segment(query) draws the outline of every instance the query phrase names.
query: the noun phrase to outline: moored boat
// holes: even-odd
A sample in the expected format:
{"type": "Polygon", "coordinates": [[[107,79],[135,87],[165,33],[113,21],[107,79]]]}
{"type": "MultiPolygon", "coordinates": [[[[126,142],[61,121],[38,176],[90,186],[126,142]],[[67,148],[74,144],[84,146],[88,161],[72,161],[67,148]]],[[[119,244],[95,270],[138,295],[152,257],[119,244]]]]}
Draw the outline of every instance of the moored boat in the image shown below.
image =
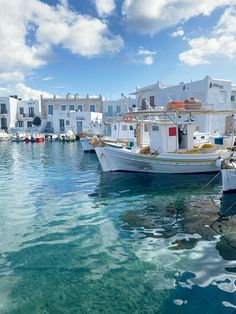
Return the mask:
{"type": "Polygon", "coordinates": [[[222,180],[223,190],[224,193],[236,193],[236,159],[231,158],[227,161],[223,161],[221,167],[222,180]]]}

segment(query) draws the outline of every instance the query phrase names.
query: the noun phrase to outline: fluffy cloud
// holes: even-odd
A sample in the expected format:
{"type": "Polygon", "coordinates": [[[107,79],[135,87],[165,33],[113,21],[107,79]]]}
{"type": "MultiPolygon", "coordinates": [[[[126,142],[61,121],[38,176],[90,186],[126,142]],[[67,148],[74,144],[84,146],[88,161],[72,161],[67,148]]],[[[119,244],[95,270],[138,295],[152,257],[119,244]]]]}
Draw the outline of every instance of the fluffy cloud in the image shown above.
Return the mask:
{"type": "Polygon", "coordinates": [[[186,0],[182,1],[170,0],[125,0],[122,9],[123,15],[128,26],[131,30],[137,32],[146,33],[152,35],[161,30],[178,24],[186,21],[193,17],[201,15],[209,15],[218,7],[232,4],[235,0],[186,0]]]}
{"type": "Polygon", "coordinates": [[[171,37],[183,37],[184,35],[184,30],[182,28],[178,28],[177,31],[173,32],[171,35],[171,37]]]}
{"type": "Polygon", "coordinates": [[[131,63],[135,63],[147,65],[152,65],[154,62],[154,58],[156,54],[156,51],[153,51],[145,49],[142,47],[140,47],[137,52],[136,52],[132,55],[127,56],[127,61],[131,63]]]}
{"type": "Polygon", "coordinates": [[[44,66],[47,62],[52,53],[54,46],[59,45],[73,53],[86,57],[91,57],[103,54],[110,54],[119,51],[123,45],[123,41],[121,37],[112,34],[109,30],[108,26],[105,21],[86,16],[81,15],[67,6],[67,1],[65,0],[55,6],[51,6],[38,0],[33,0],[25,2],[25,0],[17,0],[13,1],[5,0],[0,0],[0,71],[1,75],[0,80],[11,81],[15,81],[17,77],[19,81],[23,81],[25,76],[29,74],[34,69],[44,66]]]}
{"type": "Polygon", "coordinates": [[[114,0],[95,0],[96,10],[97,8],[98,15],[104,17],[102,16],[107,16],[111,14],[112,14],[115,9],[115,4],[114,0]]]}
{"type": "Polygon", "coordinates": [[[210,57],[220,55],[225,56],[231,59],[236,56],[236,9],[232,8],[228,8],[221,17],[217,25],[213,31],[207,37],[203,36],[189,40],[190,49],[180,54],[179,59],[183,62],[190,65],[194,65],[205,64],[210,63],[210,57]]]}

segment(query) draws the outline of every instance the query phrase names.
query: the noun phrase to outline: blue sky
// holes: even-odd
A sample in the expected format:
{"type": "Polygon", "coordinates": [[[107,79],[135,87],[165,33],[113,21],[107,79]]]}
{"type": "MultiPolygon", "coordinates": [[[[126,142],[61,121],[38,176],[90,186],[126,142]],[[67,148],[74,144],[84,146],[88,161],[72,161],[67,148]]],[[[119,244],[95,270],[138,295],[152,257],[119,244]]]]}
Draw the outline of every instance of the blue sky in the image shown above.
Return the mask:
{"type": "Polygon", "coordinates": [[[69,93],[83,96],[87,94],[96,95],[100,94],[109,99],[118,99],[122,93],[127,95],[137,87],[152,84],[158,81],[169,84],[177,84],[182,81],[186,82],[202,79],[207,75],[217,78],[228,79],[236,84],[236,0],[230,0],[121,0],[27,0],[0,0],[0,95],[11,94],[18,94],[24,98],[35,98],[42,93],[46,96],[55,94],[63,96],[69,93]]]}

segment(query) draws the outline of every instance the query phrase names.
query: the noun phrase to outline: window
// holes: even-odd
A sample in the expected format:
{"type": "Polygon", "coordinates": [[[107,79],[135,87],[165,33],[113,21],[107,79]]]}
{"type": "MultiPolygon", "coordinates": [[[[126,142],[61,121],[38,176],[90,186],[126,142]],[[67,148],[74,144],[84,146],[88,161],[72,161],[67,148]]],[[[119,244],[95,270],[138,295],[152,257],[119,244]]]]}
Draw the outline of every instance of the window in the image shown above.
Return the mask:
{"type": "Polygon", "coordinates": [[[152,107],[156,106],[155,105],[154,103],[155,101],[155,97],[154,96],[150,96],[149,100],[151,108],[152,107]]]}
{"type": "Polygon", "coordinates": [[[130,129],[131,131],[135,129],[134,128],[131,124],[130,126],[130,129]]]}
{"type": "Polygon", "coordinates": [[[53,105],[48,105],[48,115],[53,115],[53,105]]]}
{"type": "Polygon", "coordinates": [[[121,113],[121,107],[122,106],[118,105],[116,107],[116,113],[121,113]]]}
{"type": "Polygon", "coordinates": [[[65,126],[64,119],[59,119],[59,127],[60,131],[64,132],[63,131],[65,130],[65,126]]]}
{"type": "Polygon", "coordinates": [[[24,122],[22,121],[18,121],[18,127],[23,128],[24,126],[24,122]]]}
{"type": "Polygon", "coordinates": [[[21,107],[19,108],[20,114],[21,115],[25,114],[24,113],[24,109],[25,108],[21,107]]]}
{"type": "Polygon", "coordinates": [[[74,105],[69,105],[69,109],[70,111],[74,111],[75,109],[74,110],[74,105]]]}
{"type": "Polygon", "coordinates": [[[70,121],[68,120],[66,120],[66,125],[69,126],[70,125],[70,121]]]}
{"type": "Polygon", "coordinates": [[[83,106],[82,105],[78,105],[78,109],[81,113],[83,110],[83,106]]]}
{"type": "Polygon", "coordinates": [[[146,110],[147,109],[146,106],[146,99],[144,98],[142,99],[141,108],[142,110],[146,110]]]}
{"type": "Polygon", "coordinates": [[[116,132],[117,127],[116,129],[116,125],[114,125],[114,129],[116,132]]]}
{"type": "Polygon", "coordinates": [[[66,110],[66,105],[61,105],[61,110],[66,110]]]}
{"type": "Polygon", "coordinates": [[[31,121],[27,121],[27,128],[31,128],[32,126],[32,122],[31,121]]]}
{"type": "Polygon", "coordinates": [[[122,131],[127,131],[127,125],[122,125],[122,131]]]}
{"type": "Polygon", "coordinates": [[[108,105],[108,115],[111,116],[113,115],[113,107],[110,105],[108,105]]]}
{"type": "Polygon", "coordinates": [[[235,95],[231,95],[231,101],[235,101],[235,95]]]}
{"type": "Polygon", "coordinates": [[[145,124],[144,127],[144,132],[148,132],[149,131],[149,127],[148,124],[145,124]]]}
{"type": "Polygon", "coordinates": [[[0,109],[1,109],[0,113],[5,114],[7,114],[6,104],[5,103],[1,103],[0,105],[0,109]]]}
{"type": "Polygon", "coordinates": [[[29,107],[29,117],[34,117],[34,107],[29,107]]]}
{"type": "Polygon", "coordinates": [[[152,131],[159,131],[159,126],[157,125],[153,125],[152,127],[152,131]]]}
{"type": "Polygon", "coordinates": [[[90,112],[95,112],[96,110],[95,109],[95,105],[90,105],[90,112]]]}

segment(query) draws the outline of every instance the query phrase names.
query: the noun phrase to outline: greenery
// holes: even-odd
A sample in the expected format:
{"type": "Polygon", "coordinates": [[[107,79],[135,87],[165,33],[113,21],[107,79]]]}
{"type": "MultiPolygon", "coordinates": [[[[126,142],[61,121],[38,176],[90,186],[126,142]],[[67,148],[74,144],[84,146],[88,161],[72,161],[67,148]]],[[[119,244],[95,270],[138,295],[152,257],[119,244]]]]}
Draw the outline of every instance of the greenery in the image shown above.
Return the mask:
{"type": "Polygon", "coordinates": [[[41,125],[41,121],[40,117],[36,116],[33,121],[32,124],[36,126],[40,126],[41,125]]]}

